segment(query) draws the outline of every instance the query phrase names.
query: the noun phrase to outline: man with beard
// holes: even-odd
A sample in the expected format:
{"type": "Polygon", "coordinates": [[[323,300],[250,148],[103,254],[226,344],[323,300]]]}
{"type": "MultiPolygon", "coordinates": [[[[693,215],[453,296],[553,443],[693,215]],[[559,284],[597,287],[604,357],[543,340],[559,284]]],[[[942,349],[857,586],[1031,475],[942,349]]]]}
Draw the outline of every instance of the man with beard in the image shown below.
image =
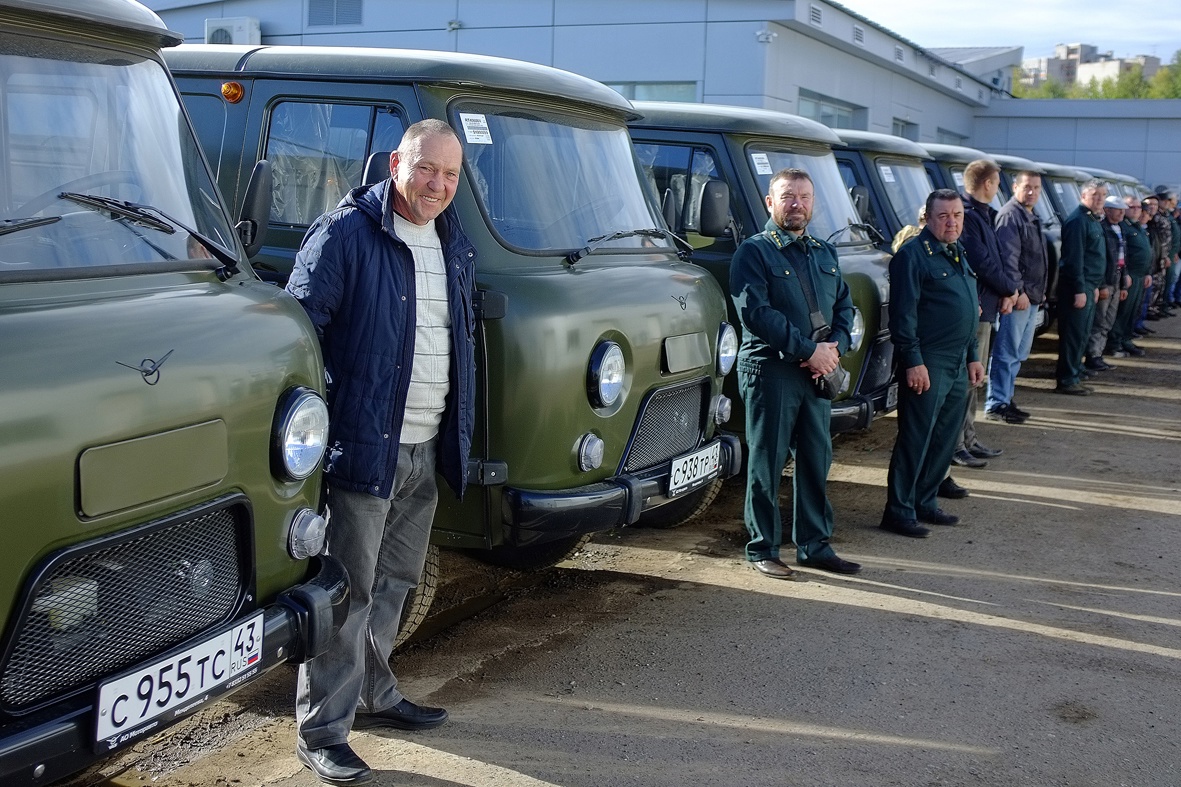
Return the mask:
{"type": "Polygon", "coordinates": [[[949,463],[963,419],[969,385],[980,385],[985,370],[977,355],[978,297],[976,278],[958,241],[964,226],[964,203],[954,190],[942,189],[932,192],[927,199],[927,226],[916,239],[902,246],[890,261],[890,305],[889,328],[901,377],[899,394],[898,433],[891,457],[887,482],[888,499],[880,526],[887,531],[914,538],[928,537],[930,530],[919,523],[955,525],[960,519],[939,509],[936,495],[949,463]]]}
{"type": "Polygon", "coordinates": [[[783,530],[777,494],[789,452],[795,459],[793,482],[793,532],[797,564],[844,574],[858,573],[861,565],[838,558],[829,543],[835,522],[825,490],[832,454],[830,430],[831,402],[817,394],[814,379],[836,370],[841,355],[849,349],[854,313],[849,287],[842,279],[834,246],[806,234],[813,208],[814,188],[810,175],[801,169],[783,169],[772,176],[765,201],[771,215],[762,232],[744,241],[732,259],[730,288],[744,334],[738,362],[739,386],[745,404],[748,463],[745,521],[750,537],[745,553],[754,570],[775,579],[799,579],[799,575],[779,559],[783,530]]]}

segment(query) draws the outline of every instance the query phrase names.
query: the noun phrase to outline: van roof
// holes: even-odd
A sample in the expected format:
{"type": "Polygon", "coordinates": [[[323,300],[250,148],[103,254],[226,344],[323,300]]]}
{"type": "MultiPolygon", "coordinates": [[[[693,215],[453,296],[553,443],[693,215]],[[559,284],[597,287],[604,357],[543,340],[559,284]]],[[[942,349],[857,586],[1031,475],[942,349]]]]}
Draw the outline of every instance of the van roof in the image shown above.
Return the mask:
{"type": "Polygon", "coordinates": [[[1045,174],[1045,168],[1040,164],[1034,161],[1020,156],[1005,154],[995,154],[990,157],[995,161],[1005,170],[1010,172],[1027,171],[1031,171],[1040,174],[1045,174]]]}
{"type": "Polygon", "coordinates": [[[988,159],[993,158],[984,152],[974,148],[964,146],[938,143],[920,143],[923,148],[937,161],[957,163],[967,163],[979,159],[988,159]]]}
{"type": "Polygon", "coordinates": [[[832,147],[843,147],[842,141],[833,130],[819,123],[796,115],[770,110],[730,105],[651,101],[637,101],[632,104],[642,117],[629,123],[635,127],[666,127],[707,130],[725,133],[755,134],[796,139],[832,147]]]}
{"type": "Polygon", "coordinates": [[[0,0],[0,8],[32,13],[52,15],[124,33],[147,34],[157,46],[170,47],[180,44],[184,36],[168,29],[158,15],[139,3],[131,0],[0,0]]]}
{"type": "Polygon", "coordinates": [[[845,129],[836,129],[836,134],[851,148],[855,149],[910,157],[922,160],[932,158],[925,149],[913,141],[893,135],[874,132],[845,129]]]}
{"type": "Polygon", "coordinates": [[[1066,178],[1076,180],[1084,176],[1088,179],[1091,177],[1088,173],[1083,173],[1076,166],[1045,162],[1036,162],[1045,172],[1046,175],[1053,177],[1066,178]]]}
{"type": "Polygon", "coordinates": [[[615,91],[589,78],[556,68],[498,57],[437,51],[377,48],[313,46],[243,46],[194,44],[167,51],[166,61],[173,72],[220,74],[234,73],[263,77],[292,77],[351,82],[420,81],[473,87],[486,85],[535,95],[554,96],[610,110],[628,117],[636,116],[631,103],[615,91]]]}

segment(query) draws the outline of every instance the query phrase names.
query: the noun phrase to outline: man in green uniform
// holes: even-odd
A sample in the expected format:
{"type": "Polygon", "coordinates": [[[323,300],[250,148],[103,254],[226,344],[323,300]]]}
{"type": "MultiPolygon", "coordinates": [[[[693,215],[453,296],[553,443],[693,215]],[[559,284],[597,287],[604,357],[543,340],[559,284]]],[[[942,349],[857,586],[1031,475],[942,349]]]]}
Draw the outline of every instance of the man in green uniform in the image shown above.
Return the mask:
{"type": "Polygon", "coordinates": [[[1114,357],[1143,356],[1145,351],[1133,342],[1134,323],[1141,311],[1145,289],[1151,282],[1151,271],[1153,259],[1153,251],[1146,227],[1148,218],[1137,197],[1125,197],[1126,211],[1121,227],[1126,245],[1126,274],[1131,278],[1127,298],[1119,303],[1115,322],[1108,336],[1107,349],[1114,357]]]}
{"type": "Polygon", "coordinates": [[[815,191],[809,174],[800,169],[784,169],[772,176],[766,200],[771,216],[762,232],[742,242],[731,263],[730,288],[744,334],[738,360],[739,386],[745,404],[748,463],[745,521],[750,537],[745,553],[753,568],[769,577],[795,580],[799,576],[779,558],[783,528],[777,496],[789,451],[795,459],[793,482],[793,536],[798,564],[846,574],[858,573],[860,565],[837,557],[829,543],[834,525],[833,512],[825,491],[832,454],[830,430],[831,402],[817,394],[813,378],[836,370],[840,355],[849,349],[854,310],[848,286],[842,279],[834,246],[807,235],[815,191]],[[808,301],[815,300],[815,321],[808,301]]]}
{"type": "Polygon", "coordinates": [[[937,491],[949,464],[963,419],[969,385],[981,384],[985,372],[977,354],[977,328],[979,309],[976,278],[958,241],[963,230],[964,206],[959,194],[947,188],[932,192],[927,199],[928,225],[917,238],[903,245],[890,261],[890,304],[889,327],[900,372],[904,374],[899,390],[898,433],[889,464],[887,501],[880,528],[914,538],[929,536],[930,531],[918,522],[953,526],[960,520],[938,508],[937,491]]]}
{"type": "Polygon", "coordinates": [[[1080,383],[1084,354],[1093,323],[1096,300],[1107,269],[1107,248],[1101,224],[1103,204],[1108,194],[1105,183],[1091,179],[1082,186],[1080,204],[1063,224],[1058,282],[1059,350],[1056,373],[1058,393],[1073,395],[1089,395],[1093,389],[1080,383]]]}

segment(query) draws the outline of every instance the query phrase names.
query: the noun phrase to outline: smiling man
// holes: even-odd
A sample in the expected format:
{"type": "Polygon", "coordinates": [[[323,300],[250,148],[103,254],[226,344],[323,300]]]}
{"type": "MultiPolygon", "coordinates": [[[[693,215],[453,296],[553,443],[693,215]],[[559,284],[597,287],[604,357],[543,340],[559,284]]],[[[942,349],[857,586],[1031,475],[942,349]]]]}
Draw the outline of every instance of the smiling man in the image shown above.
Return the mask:
{"type": "Polygon", "coordinates": [[[325,469],[330,515],[326,549],[348,569],[351,588],[349,616],[327,652],[300,667],[296,703],[298,726],[297,757],[324,782],[336,785],[368,782],[373,774],[346,742],[351,729],[382,727],[406,730],[430,729],[447,721],[446,710],[419,706],[400,694],[389,661],[408,590],[420,580],[437,500],[436,470],[459,496],[463,495],[474,414],[474,345],[467,313],[472,296],[475,252],[449,208],[459,181],[464,152],[454,131],[440,120],[425,120],[410,126],[390,159],[391,179],[351,190],[338,207],[309,227],[287,289],[300,301],[317,329],[324,355],[330,412],[329,458],[325,469]]]}

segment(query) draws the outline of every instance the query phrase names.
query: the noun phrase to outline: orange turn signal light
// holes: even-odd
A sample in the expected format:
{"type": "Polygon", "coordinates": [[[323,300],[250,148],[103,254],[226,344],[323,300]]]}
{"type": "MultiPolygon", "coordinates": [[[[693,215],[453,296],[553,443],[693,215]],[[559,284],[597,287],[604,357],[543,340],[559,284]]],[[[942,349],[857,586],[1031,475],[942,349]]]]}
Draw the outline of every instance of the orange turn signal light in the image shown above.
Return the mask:
{"type": "Polygon", "coordinates": [[[224,98],[228,103],[235,104],[243,99],[245,92],[244,88],[239,82],[226,82],[221,85],[221,92],[224,98]]]}

